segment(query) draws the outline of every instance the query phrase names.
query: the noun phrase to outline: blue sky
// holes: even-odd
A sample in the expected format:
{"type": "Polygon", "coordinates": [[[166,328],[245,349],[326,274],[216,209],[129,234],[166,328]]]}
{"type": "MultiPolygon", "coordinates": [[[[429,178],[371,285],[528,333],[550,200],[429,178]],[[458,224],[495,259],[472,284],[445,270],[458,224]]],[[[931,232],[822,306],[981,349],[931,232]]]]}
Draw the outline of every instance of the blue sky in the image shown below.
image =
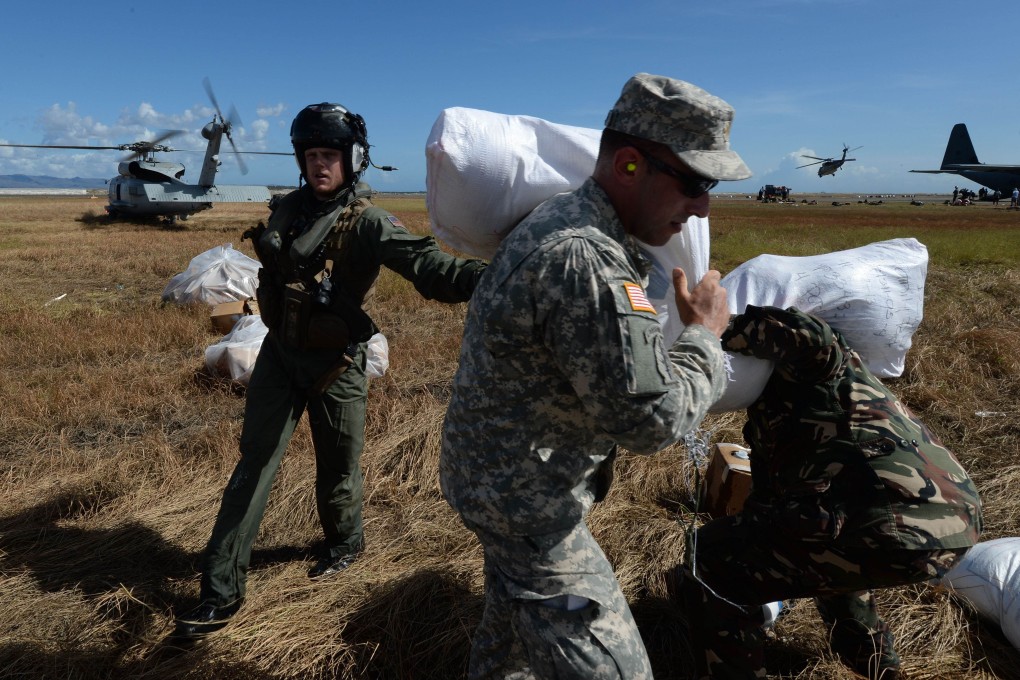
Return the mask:
{"type": "MultiPolygon", "coordinates": [[[[0,143],[118,145],[153,137],[166,128],[190,131],[168,142],[177,149],[205,149],[198,131],[214,114],[201,82],[208,76],[224,114],[236,105],[243,127],[234,136],[242,151],[289,151],[289,122],[305,104],[336,101],[366,118],[374,163],[398,166],[397,173],[370,170],[365,178],[379,191],[425,190],[425,144],[433,123],[444,108],[458,106],[534,116],[558,123],[599,129],[626,79],[641,71],[685,79],[728,101],[737,111],[730,142],[755,173],[750,180],[722,184],[715,192],[754,193],[762,184],[787,184],[796,192],[950,193],[954,185],[979,187],[956,176],[910,174],[908,170],[938,168],[953,124],[966,122],[981,162],[1020,164],[1020,96],[1015,45],[1020,12],[1012,2],[992,0],[974,5],[940,0],[719,0],[697,3],[685,0],[465,2],[374,1],[357,3],[236,1],[9,2],[3,11],[6,34],[0,44],[0,143]],[[819,179],[801,155],[838,156],[844,143],[860,148],[836,175],[819,179]]],[[[0,174],[112,177],[121,152],[0,149],[0,174]]],[[[297,166],[287,157],[245,156],[250,172],[242,176],[231,154],[226,153],[218,182],[296,185],[297,166]]],[[[168,154],[187,167],[185,180],[197,181],[201,154],[168,154]]]]}

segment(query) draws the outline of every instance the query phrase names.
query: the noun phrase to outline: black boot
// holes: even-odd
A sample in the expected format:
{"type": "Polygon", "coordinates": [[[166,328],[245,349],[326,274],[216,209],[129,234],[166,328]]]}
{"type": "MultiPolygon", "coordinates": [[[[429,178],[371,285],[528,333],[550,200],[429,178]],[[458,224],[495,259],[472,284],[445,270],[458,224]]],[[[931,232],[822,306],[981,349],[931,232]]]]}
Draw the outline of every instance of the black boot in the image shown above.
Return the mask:
{"type": "Polygon", "coordinates": [[[224,606],[219,606],[210,600],[204,601],[194,608],[183,614],[176,619],[176,627],[172,637],[184,640],[196,640],[224,628],[231,620],[238,611],[243,602],[243,598],[224,606]]]}
{"type": "Polygon", "coordinates": [[[833,626],[830,641],[830,646],[844,664],[860,676],[869,680],[896,680],[900,675],[901,660],[894,648],[894,639],[886,623],[882,622],[879,631],[871,632],[860,622],[852,620],[841,620],[833,626]]]}

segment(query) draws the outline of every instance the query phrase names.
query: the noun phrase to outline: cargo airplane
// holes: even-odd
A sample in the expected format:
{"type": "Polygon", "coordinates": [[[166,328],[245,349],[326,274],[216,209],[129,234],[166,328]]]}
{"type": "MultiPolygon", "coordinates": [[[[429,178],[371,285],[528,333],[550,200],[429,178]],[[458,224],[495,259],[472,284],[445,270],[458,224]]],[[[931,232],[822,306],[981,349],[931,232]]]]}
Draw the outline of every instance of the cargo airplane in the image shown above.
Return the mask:
{"type": "Polygon", "coordinates": [[[910,172],[937,174],[941,173],[956,174],[1008,197],[1015,187],[1020,187],[1020,165],[993,165],[979,162],[966,126],[962,123],[958,123],[952,129],[940,169],[936,170],[911,170],[910,172]]]}

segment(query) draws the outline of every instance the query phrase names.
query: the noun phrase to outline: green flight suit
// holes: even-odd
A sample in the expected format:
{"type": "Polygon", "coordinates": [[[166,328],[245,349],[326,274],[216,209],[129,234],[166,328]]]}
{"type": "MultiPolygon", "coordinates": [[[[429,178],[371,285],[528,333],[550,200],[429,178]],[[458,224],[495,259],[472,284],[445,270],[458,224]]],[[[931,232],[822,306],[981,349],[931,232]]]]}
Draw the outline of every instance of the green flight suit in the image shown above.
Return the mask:
{"type": "MultiPolygon", "coordinates": [[[[259,230],[255,247],[262,263],[258,295],[262,317],[269,329],[254,366],[247,390],[239,461],[223,493],[221,506],[205,553],[200,597],[222,606],[243,598],[252,548],[275,475],[299,419],[307,409],[315,452],[317,509],[331,558],[359,552],[364,544],[362,513],[363,483],[360,460],[363,449],[368,380],[365,374],[366,340],[375,327],[358,329],[358,322],[369,318],[361,312],[369,306],[381,265],[388,267],[413,283],[422,297],[450,303],[467,301],[486,266],[482,261],[454,257],[440,250],[432,237],[412,235],[393,214],[371,204],[368,186],[361,184],[328,203],[317,202],[307,186],[287,195],[273,211],[267,231],[280,234],[279,247],[271,250],[259,230]],[[363,316],[349,319],[350,333],[335,347],[324,347],[322,340],[294,346],[291,337],[306,338],[306,327],[295,333],[286,325],[293,322],[280,308],[287,284],[314,293],[323,268],[330,265],[335,299],[363,316]],[[339,210],[335,226],[308,262],[294,256],[293,242],[339,210]],[[335,377],[339,366],[348,368],[335,377]]],[[[304,327],[314,323],[307,317],[297,317],[304,327]]]]}

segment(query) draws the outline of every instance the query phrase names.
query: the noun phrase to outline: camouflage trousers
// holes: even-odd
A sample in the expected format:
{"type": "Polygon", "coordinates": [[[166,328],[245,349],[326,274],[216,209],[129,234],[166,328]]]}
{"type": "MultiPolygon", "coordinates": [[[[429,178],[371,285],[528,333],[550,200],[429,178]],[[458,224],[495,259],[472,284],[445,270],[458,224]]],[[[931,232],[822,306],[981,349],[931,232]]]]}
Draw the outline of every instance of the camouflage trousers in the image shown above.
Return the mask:
{"type": "Polygon", "coordinates": [[[878,615],[872,590],[926,581],[943,575],[966,550],[900,550],[841,545],[839,541],[809,541],[791,535],[784,527],[755,521],[746,514],[712,520],[693,534],[685,566],[677,567],[680,597],[686,607],[699,678],[764,678],[764,604],[788,599],[813,598],[821,616],[830,631],[830,646],[843,662],[866,677],[879,677],[881,670],[900,666],[888,625],[878,615]]]}
{"type": "Polygon", "coordinates": [[[543,679],[651,680],[652,674],[643,641],[608,560],[582,521],[570,530],[542,536],[506,536],[475,530],[484,548],[485,590],[485,611],[473,638],[468,674],[472,680],[484,678],[543,679]]]}

